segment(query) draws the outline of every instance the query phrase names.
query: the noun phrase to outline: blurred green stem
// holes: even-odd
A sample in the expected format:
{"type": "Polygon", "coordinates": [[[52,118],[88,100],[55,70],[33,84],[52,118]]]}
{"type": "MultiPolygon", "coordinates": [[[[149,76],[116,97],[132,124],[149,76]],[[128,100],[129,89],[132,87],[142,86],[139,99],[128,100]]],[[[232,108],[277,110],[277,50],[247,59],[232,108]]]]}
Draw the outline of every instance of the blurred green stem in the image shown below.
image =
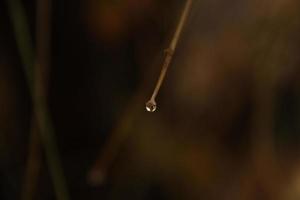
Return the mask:
{"type": "MultiPolygon", "coordinates": [[[[45,91],[46,89],[45,85],[46,79],[43,75],[46,70],[42,70],[41,67],[48,64],[47,55],[49,52],[49,39],[50,7],[50,0],[38,0],[37,3],[37,52],[36,63],[34,63],[34,53],[30,36],[30,32],[27,23],[25,12],[19,0],[7,0],[7,5],[13,25],[15,36],[26,78],[32,99],[33,103],[33,112],[37,125],[37,129],[39,133],[45,150],[47,162],[54,186],[55,192],[58,200],[68,200],[69,198],[67,191],[66,182],[63,173],[63,171],[60,160],[58,156],[58,148],[55,142],[55,136],[54,131],[47,106],[45,91]]],[[[31,137],[33,137],[32,133],[31,137]]]]}

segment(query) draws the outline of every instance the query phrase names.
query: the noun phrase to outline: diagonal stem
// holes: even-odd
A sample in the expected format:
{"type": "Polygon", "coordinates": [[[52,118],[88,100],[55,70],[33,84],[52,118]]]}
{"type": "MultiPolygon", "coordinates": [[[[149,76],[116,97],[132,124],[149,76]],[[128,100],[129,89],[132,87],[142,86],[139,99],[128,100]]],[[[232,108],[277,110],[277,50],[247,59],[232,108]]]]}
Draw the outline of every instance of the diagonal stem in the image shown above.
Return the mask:
{"type": "Polygon", "coordinates": [[[181,34],[188,15],[190,13],[191,7],[193,0],[187,0],[185,6],[178,24],[174,35],[171,41],[170,45],[165,51],[166,55],[162,68],[161,72],[159,77],[152,95],[148,103],[150,102],[154,104],[155,104],[155,100],[158,93],[165,78],[167,71],[172,60],[174,54],[181,34]]]}

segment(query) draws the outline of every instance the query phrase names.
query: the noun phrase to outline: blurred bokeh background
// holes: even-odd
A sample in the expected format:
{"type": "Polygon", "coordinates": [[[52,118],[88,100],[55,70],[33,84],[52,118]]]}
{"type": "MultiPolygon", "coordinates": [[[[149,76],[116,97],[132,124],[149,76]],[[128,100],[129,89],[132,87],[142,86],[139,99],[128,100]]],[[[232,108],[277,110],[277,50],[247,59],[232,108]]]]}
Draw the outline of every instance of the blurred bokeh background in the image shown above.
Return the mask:
{"type": "Polygon", "coordinates": [[[121,199],[140,200],[187,200],[191,199],[216,200],[300,200],[300,24],[300,1],[293,0],[194,0],[190,13],[165,81],[157,98],[158,108],[155,113],[146,113],[144,104],[149,98],[158,77],[166,48],[171,40],[186,0],[75,0],[71,1],[49,0],[2,0],[0,4],[0,199],[45,200],[121,199]]]}

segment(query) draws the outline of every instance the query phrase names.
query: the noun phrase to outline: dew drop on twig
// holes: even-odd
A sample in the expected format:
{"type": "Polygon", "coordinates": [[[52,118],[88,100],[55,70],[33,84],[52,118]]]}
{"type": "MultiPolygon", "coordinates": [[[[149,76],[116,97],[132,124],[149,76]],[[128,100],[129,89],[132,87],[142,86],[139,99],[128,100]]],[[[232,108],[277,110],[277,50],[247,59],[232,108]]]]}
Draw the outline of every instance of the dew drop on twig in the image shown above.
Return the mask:
{"type": "Polygon", "coordinates": [[[146,110],[149,112],[154,112],[155,111],[157,107],[156,103],[152,101],[148,101],[146,104],[146,110]]]}

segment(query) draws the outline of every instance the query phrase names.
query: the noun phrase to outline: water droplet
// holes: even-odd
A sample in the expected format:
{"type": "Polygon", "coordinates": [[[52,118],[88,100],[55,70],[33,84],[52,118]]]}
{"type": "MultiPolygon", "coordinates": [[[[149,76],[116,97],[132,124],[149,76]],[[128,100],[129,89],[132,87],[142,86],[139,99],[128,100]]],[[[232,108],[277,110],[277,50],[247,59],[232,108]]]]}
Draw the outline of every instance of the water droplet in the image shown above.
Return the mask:
{"type": "Polygon", "coordinates": [[[150,100],[150,102],[149,100],[146,104],[146,110],[149,112],[154,112],[155,111],[157,107],[155,102],[150,100]]]}

